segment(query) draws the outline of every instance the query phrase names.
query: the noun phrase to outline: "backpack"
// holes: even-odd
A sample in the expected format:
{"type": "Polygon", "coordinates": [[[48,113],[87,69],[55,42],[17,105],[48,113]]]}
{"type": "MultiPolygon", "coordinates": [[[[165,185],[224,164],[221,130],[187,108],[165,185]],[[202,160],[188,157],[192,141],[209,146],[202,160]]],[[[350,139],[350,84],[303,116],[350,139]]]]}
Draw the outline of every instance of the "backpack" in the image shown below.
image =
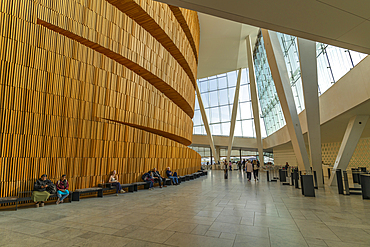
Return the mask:
{"type": "Polygon", "coordinates": [[[55,184],[51,183],[49,183],[47,189],[46,187],[46,191],[50,193],[51,194],[56,194],[57,190],[57,188],[55,184]]]}
{"type": "Polygon", "coordinates": [[[142,180],[144,181],[148,180],[149,177],[149,173],[144,173],[142,176],[142,180]]]}

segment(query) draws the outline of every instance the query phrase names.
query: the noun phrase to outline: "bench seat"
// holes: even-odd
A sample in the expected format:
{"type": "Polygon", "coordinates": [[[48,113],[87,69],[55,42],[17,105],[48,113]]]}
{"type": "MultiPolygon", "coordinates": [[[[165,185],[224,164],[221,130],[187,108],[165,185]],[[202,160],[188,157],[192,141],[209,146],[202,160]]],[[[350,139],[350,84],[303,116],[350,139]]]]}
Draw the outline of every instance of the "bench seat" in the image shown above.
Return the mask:
{"type": "Polygon", "coordinates": [[[80,199],[80,195],[83,194],[88,193],[92,193],[97,192],[97,196],[99,197],[103,197],[103,189],[100,187],[93,187],[91,188],[79,189],[75,190],[72,194],[72,201],[79,201],[80,199]]]}
{"type": "Polygon", "coordinates": [[[150,185],[150,182],[136,182],[131,184],[134,186],[134,191],[138,191],[138,186],[144,186],[144,189],[149,189],[150,185]]]}
{"type": "Polygon", "coordinates": [[[179,178],[179,182],[181,179],[181,182],[185,182],[186,180],[186,176],[180,176],[179,178]]]}
{"type": "MultiPolygon", "coordinates": [[[[112,190],[114,189],[115,191],[116,187],[111,183],[101,183],[103,184],[99,184],[98,186],[103,188],[103,191],[112,190]]],[[[121,187],[124,188],[128,188],[128,192],[134,192],[134,185],[132,184],[121,184],[121,187]]]]}

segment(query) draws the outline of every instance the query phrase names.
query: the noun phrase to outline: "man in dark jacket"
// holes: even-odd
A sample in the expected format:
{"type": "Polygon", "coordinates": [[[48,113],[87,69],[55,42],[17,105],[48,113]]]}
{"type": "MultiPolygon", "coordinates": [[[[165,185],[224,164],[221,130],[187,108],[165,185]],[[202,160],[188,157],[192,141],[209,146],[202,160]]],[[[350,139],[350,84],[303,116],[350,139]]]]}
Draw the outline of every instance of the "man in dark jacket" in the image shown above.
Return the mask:
{"type": "Polygon", "coordinates": [[[66,178],[66,175],[62,175],[61,179],[57,182],[56,187],[57,185],[57,193],[58,199],[56,203],[56,204],[63,203],[63,201],[69,194],[69,189],[68,191],[69,186],[68,182],[66,178]]]}
{"type": "Polygon", "coordinates": [[[50,193],[47,190],[48,187],[53,185],[51,181],[47,179],[47,175],[45,174],[43,174],[40,179],[37,180],[34,184],[34,189],[31,198],[36,204],[36,208],[37,207],[41,206],[42,208],[44,206],[44,202],[50,197],[50,193]]]}
{"type": "Polygon", "coordinates": [[[157,168],[153,168],[153,171],[152,169],[151,175],[154,179],[154,181],[159,183],[159,187],[162,188],[162,181],[163,183],[163,187],[168,187],[165,184],[165,178],[162,178],[160,174],[156,169],[157,168]]]}

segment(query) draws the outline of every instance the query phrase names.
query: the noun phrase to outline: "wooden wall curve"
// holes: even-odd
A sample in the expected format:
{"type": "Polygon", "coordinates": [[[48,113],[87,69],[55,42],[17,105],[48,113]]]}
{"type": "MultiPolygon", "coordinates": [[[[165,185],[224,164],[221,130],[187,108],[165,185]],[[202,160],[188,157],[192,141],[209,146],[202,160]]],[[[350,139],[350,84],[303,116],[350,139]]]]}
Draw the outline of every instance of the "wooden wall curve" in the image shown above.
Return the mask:
{"type": "Polygon", "coordinates": [[[192,48],[196,61],[198,62],[199,49],[200,35],[199,37],[200,29],[200,28],[198,16],[196,12],[178,7],[176,6],[168,5],[171,11],[172,11],[178,22],[182,28],[192,48]]]}
{"type": "Polygon", "coordinates": [[[179,22],[173,20],[174,18],[168,6],[168,5],[153,1],[127,0],[106,0],[110,3],[115,6],[134,20],[146,30],[163,45],[180,64],[188,75],[194,86],[196,82],[197,58],[192,52],[190,41],[182,38],[186,35],[183,31],[179,22]]]}
{"type": "Polygon", "coordinates": [[[150,77],[156,77],[151,79],[164,87],[167,86],[170,91],[162,90],[167,95],[181,108],[182,107],[192,119],[194,112],[195,97],[193,84],[184,70],[172,55],[152,36],[142,27],[115,7],[108,3],[100,0],[101,5],[94,5],[89,1],[81,1],[67,0],[72,4],[75,11],[64,11],[61,5],[55,5],[52,1],[40,0],[39,9],[37,15],[40,20],[78,36],[86,42],[90,42],[112,52],[121,59],[125,59],[131,63],[136,67],[137,71],[150,77]],[[184,99],[187,103],[183,103],[184,99]]]}
{"type": "Polygon", "coordinates": [[[37,19],[47,21],[122,55],[156,75],[183,97],[193,109],[195,96],[193,85],[183,67],[151,34],[105,0],[58,1],[36,0],[3,0],[0,4],[0,48],[0,145],[0,197],[13,196],[20,190],[31,190],[34,182],[44,172],[53,180],[66,173],[72,190],[94,186],[108,178],[110,172],[115,169],[120,174],[122,183],[129,183],[141,180],[141,174],[154,167],[163,173],[168,166],[180,174],[192,173],[200,168],[200,155],[180,142],[190,143],[192,134],[192,121],[188,114],[164,93],[159,90],[133,69],[127,67],[105,55],[78,42],[38,24],[37,19]],[[115,121],[102,121],[101,117],[115,121]],[[129,123],[131,126],[120,124],[119,122],[129,123]],[[155,130],[162,135],[154,134],[155,130]]]}

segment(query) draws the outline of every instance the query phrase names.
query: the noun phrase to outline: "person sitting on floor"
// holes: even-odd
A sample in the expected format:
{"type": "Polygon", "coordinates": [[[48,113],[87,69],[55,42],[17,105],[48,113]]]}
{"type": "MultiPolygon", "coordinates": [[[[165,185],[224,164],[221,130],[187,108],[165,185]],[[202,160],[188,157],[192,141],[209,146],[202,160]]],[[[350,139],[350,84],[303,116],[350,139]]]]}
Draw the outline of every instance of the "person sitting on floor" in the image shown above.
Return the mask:
{"type": "Polygon", "coordinates": [[[66,175],[62,175],[61,179],[59,181],[58,180],[56,185],[57,187],[57,195],[58,199],[56,203],[58,205],[59,203],[63,203],[63,201],[69,194],[69,189],[68,191],[69,186],[68,182],[66,178],[66,175]]]}
{"type": "Polygon", "coordinates": [[[160,174],[156,169],[157,168],[153,168],[152,173],[151,171],[151,175],[154,180],[154,181],[159,183],[159,187],[162,188],[162,181],[163,183],[163,187],[168,187],[165,184],[165,178],[162,178],[160,174]]]}
{"type": "Polygon", "coordinates": [[[116,196],[118,196],[118,193],[125,193],[125,192],[122,188],[120,183],[118,181],[118,176],[116,172],[116,170],[114,170],[111,175],[109,179],[108,183],[110,183],[114,186],[116,187],[116,196]]]}
{"type": "Polygon", "coordinates": [[[143,181],[146,182],[150,182],[149,189],[150,190],[155,189],[153,188],[154,184],[154,180],[151,176],[150,173],[144,173],[142,176],[143,181]]]}
{"type": "Polygon", "coordinates": [[[178,178],[176,173],[176,175],[174,174],[170,171],[170,167],[168,167],[166,173],[167,177],[171,179],[173,184],[176,185],[180,184],[178,182],[178,178]]]}
{"type": "Polygon", "coordinates": [[[45,206],[44,205],[44,202],[50,197],[50,193],[47,190],[47,188],[53,184],[50,180],[47,179],[47,175],[45,174],[43,174],[40,179],[37,180],[34,184],[34,189],[32,193],[31,200],[32,200],[36,203],[36,207],[42,206],[41,207],[45,206]]]}

